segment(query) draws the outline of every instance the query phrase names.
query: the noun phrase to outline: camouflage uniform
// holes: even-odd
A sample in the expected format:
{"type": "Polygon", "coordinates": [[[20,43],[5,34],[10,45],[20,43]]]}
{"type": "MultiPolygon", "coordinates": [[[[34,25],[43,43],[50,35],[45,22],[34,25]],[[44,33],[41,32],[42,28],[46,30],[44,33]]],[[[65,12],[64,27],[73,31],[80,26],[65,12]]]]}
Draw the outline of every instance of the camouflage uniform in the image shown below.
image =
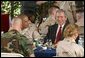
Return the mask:
{"type": "Polygon", "coordinates": [[[18,31],[14,30],[12,30],[2,35],[1,36],[1,52],[5,52],[14,53],[12,52],[17,53],[19,53],[26,57],[28,56],[28,57],[32,54],[33,54],[32,44],[28,41],[30,40],[28,39],[23,35],[21,35],[18,31]]]}

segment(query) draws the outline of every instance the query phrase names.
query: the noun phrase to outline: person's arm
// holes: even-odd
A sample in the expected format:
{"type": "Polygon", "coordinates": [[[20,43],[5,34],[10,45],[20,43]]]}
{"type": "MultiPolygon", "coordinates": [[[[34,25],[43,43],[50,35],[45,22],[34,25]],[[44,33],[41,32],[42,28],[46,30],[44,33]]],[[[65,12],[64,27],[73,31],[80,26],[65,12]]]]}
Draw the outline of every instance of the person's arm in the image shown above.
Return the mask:
{"type": "Polygon", "coordinates": [[[49,26],[48,31],[48,32],[44,39],[44,43],[43,44],[47,42],[48,39],[52,39],[50,38],[51,34],[51,28],[49,26]]]}
{"type": "Polygon", "coordinates": [[[50,18],[47,18],[46,21],[41,23],[39,27],[40,32],[41,31],[48,26],[50,26],[50,22],[52,22],[48,19],[50,18]]]}
{"type": "Polygon", "coordinates": [[[41,37],[38,31],[36,29],[33,33],[33,38],[35,39],[39,39],[37,40],[41,39],[41,37]]]}
{"type": "Polygon", "coordinates": [[[27,57],[30,57],[31,54],[34,54],[33,47],[33,43],[32,45],[29,41],[29,39],[28,39],[24,36],[20,36],[22,37],[19,41],[20,45],[24,55],[27,57]]]}

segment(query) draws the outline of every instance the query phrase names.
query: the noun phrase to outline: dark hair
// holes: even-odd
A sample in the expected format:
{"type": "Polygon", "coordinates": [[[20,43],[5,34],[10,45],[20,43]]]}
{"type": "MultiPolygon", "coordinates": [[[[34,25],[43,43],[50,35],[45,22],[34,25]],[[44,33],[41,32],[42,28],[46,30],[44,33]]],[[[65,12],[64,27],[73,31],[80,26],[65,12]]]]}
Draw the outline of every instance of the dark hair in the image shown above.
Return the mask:
{"type": "Polygon", "coordinates": [[[35,19],[35,15],[33,14],[27,14],[28,17],[31,22],[34,23],[35,19]]]}
{"type": "Polygon", "coordinates": [[[83,12],[85,11],[83,10],[76,10],[76,13],[83,12]]]}
{"type": "Polygon", "coordinates": [[[19,14],[21,15],[17,16],[23,20],[26,16],[28,19],[29,20],[33,23],[34,22],[32,18],[33,15],[31,14],[19,14]]]}

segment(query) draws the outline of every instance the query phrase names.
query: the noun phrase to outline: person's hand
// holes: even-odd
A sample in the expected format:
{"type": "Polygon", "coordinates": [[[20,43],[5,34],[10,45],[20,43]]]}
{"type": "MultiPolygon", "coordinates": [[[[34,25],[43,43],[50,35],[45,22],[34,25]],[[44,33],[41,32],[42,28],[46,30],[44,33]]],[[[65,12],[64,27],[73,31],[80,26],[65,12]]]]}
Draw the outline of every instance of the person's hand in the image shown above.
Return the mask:
{"type": "Polygon", "coordinates": [[[58,42],[54,44],[53,43],[54,48],[57,48],[58,42]]]}
{"type": "Polygon", "coordinates": [[[36,47],[36,43],[34,42],[32,46],[34,49],[36,47]]]}
{"type": "Polygon", "coordinates": [[[53,47],[56,48],[57,48],[57,44],[53,44],[53,47]]]}

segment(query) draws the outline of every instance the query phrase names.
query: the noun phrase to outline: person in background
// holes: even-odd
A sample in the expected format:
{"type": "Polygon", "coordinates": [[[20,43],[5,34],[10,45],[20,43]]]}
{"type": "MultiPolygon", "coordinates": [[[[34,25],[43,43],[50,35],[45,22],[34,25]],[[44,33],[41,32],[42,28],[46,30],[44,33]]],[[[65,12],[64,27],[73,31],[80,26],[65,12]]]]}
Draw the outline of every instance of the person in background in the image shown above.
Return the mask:
{"type": "Polygon", "coordinates": [[[57,55],[55,56],[60,57],[84,57],[84,48],[76,43],[75,41],[79,34],[79,29],[78,25],[74,24],[70,24],[65,27],[67,28],[65,28],[63,33],[65,38],[61,41],[58,42],[56,51],[57,55]]]}
{"type": "Polygon", "coordinates": [[[74,24],[77,24],[79,26],[84,26],[84,11],[78,10],[76,12],[76,16],[77,22],[74,24]]]}
{"type": "Polygon", "coordinates": [[[50,26],[54,24],[55,24],[56,20],[55,17],[56,19],[56,13],[58,9],[59,11],[59,7],[55,6],[51,6],[48,10],[48,17],[47,18],[43,18],[45,19],[44,22],[41,23],[39,27],[39,33],[43,36],[44,34],[44,38],[48,32],[49,25],[50,26]]]}
{"type": "MultiPolygon", "coordinates": [[[[32,24],[32,20],[31,17],[30,19],[28,15],[28,24],[27,28],[23,29],[21,32],[21,34],[25,35],[30,41],[30,43],[33,43],[33,40],[37,40],[41,39],[41,35],[39,34],[37,26],[33,23],[32,24]]],[[[26,23],[24,20],[23,23],[26,23]]],[[[22,16],[22,18],[23,18],[23,17],[22,16]]],[[[23,25],[24,27],[24,24],[23,25]]]]}
{"type": "Polygon", "coordinates": [[[79,26],[81,28],[79,30],[80,36],[76,37],[79,39],[76,39],[77,44],[80,39],[81,34],[83,37],[84,35],[84,11],[78,10],[76,12],[76,16],[77,22],[75,24],[79,26]]]}

